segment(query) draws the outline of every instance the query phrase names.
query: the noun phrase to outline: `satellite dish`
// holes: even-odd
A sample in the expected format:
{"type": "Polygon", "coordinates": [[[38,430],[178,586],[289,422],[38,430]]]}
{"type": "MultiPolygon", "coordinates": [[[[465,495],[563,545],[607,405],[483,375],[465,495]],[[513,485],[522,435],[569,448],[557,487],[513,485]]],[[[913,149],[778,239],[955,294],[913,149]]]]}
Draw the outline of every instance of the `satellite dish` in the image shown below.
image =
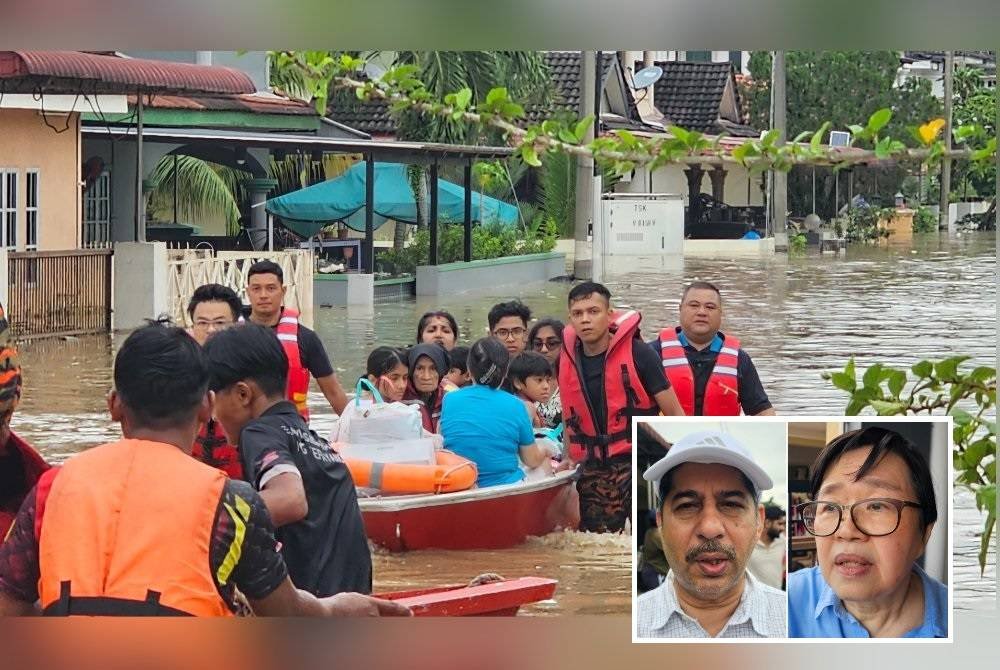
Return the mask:
{"type": "Polygon", "coordinates": [[[663,68],[654,65],[638,71],[633,76],[632,86],[634,90],[638,90],[647,88],[657,82],[663,76],[663,68]]]}

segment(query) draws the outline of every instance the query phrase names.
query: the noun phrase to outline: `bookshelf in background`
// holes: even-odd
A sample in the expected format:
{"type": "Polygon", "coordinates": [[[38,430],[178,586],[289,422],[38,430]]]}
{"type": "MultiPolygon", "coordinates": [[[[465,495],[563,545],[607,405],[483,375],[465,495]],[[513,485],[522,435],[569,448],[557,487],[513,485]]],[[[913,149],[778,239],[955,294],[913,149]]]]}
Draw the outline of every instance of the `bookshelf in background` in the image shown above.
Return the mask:
{"type": "Polygon", "coordinates": [[[807,532],[802,521],[797,512],[796,505],[809,500],[809,477],[808,466],[800,465],[789,465],[789,507],[788,524],[789,550],[788,571],[791,572],[816,565],[816,559],[815,538],[807,532]]]}

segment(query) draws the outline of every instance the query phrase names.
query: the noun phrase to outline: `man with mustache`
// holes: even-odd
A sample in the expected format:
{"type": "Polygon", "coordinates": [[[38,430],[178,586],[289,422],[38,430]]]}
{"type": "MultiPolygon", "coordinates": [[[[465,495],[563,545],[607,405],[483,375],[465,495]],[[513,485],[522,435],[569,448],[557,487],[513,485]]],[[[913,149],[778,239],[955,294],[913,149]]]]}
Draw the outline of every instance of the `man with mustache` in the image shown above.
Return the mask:
{"type": "Polygon", "coordinates": [[[755,461],[747,448],[730,434],[704,430],[687,435],[672,446],[666,456],[646,470],[643,476],[658,492],[657,522],[662,536],[664,552],[671,569],[663,585],[638,597],[636,638],[723,638],[786,637],[787,628],[785,593],[758,581],[745,569],[764,523],[764,510],[759,501],[761,492],[774,486],[770,477],[755,461]]]}

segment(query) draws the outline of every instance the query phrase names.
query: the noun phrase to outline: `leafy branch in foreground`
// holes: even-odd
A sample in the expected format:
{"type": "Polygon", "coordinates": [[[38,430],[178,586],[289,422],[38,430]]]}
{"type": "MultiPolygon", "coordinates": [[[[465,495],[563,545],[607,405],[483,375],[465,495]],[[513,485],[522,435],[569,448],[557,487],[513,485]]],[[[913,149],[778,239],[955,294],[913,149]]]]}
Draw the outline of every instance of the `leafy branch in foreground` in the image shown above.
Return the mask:
{"type": "Polygon", "coordinates": [[[502,87],[492,88],[482,101],[474,101],[472,91],[466,87],[436,99],[417,76],[418,68],[412,64],[392,67],[377,79],[358,80],[357,75],[365,60],[346,53],[335,58],[330,52],[300,51],[271,52],[277,69],[293,71],[300,90],[308,91],[319,112],[324,114],[330,89],[353,89],[360,100],[383,100],[389,102],[393,113],[413,111],[467,124],[498,129],[526,164],[539,167],[543,153],[563,152],[575,155],[592,155],[602,166],[622,175],[643,164],[651,170],[671,163],[708,165],[738,162],[754,173],[769,170],[788,171],[796,165],[825,165],[837,168],[888,161],[916,161],[931,165],[944,158],[963,159],[977,164],[991,161],[996,153],[996,136],[989,137],[980,126],[966,125],[955,128],[952,135],[958,148],[948,151],[941,136],[944,120],[934,119],[909,130],[918,147],[908,147],[903,141],[882,133],[893,116],[888,107],[874,111],[865,124],[850,124],[851,147],[839,148],[823,145],[823,138],[832,125],[826,121],[818,130],[801,133],[787,143],[775,129],[758,138],[734,145],[723,141],[725,136],[712,137],[671,125],[668,134],[649,137],[622,129],[584,142],[594,121],[593,116],[582,119],[550,119],[523,127],[517,123],[525,117],[525,109],[502,87]]]}
{"type": "Polygon", "coordinates": [[[956,356],[937,361],[923,360],[913,365],[908,372],[876,363],[865,371],[859,382],[853,357],[842,371],[823,373],[822,377],[852,396],[844,413],[853,416],[870,407],[879,416],[899,415],[942,414],[950,415],[953,420],[953,461],[957,484],[975,493],[978,510],[987,512],[979,555],[980,568],[985,571],[986,559],[996,522],[996,457],[997,437],[996,408],[997,376],[995,367],[980,366],[968,371],[960,369],[969,356],[956,356]]]}

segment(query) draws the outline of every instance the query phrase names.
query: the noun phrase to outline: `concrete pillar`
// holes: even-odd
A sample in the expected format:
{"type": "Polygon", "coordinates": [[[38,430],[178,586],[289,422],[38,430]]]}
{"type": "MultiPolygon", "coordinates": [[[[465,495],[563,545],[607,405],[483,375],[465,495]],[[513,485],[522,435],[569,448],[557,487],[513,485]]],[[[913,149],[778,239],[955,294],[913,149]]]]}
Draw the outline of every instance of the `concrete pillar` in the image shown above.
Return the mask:
{"type": "Polygon", "coordinates": [[[250,220],[248,224],[252,245],[255,250],[262,250],[267,248],[268,234],[267,216],[264,205],[268,193],[278,185],[276,180],[264,178],[251,179],[246,185],[250,196],[250,220]]]}
{"type": "Polygon", "coordinates": [[[155,319],[161,315],[170,313],[169,296],[169,273],[167,248],[165,242],[119,242],[114,245],[112,300],[112,329],[116,331],[135,329],[144,325],[146,319],[155,319]]]}
{"type": "Polygon", "coordinates": [[[727,174],[727,170],[721,166],[715,166],[709,173],[711,184],[713,198],[721,202],[725,202],[724,194],[725,190],[725,182],[727,174]]]}
{"type": "Polygon", "coordinates": [[[347,273],[347,286],[346,305],[359,305],[370,306],[374,305],[374,274],[347,273]]]}
{"type": "Polygon", "coordinates": [[[9,305],[9,273],[8,250],[4,248],[0,248],[0,306],[9,314],[10,310],[9,305]]]}
{"type": "Polygon", "coordinates": [[[698,204],[698,196],[701,192],[701,186],[704,174],[704,169],[700,165],[694,164],[684,170],[688,185],[688,204],[687,215],[684,222],[686,226],[692,225],[697,220],[700,213],[700,208],[698,204]]]}

